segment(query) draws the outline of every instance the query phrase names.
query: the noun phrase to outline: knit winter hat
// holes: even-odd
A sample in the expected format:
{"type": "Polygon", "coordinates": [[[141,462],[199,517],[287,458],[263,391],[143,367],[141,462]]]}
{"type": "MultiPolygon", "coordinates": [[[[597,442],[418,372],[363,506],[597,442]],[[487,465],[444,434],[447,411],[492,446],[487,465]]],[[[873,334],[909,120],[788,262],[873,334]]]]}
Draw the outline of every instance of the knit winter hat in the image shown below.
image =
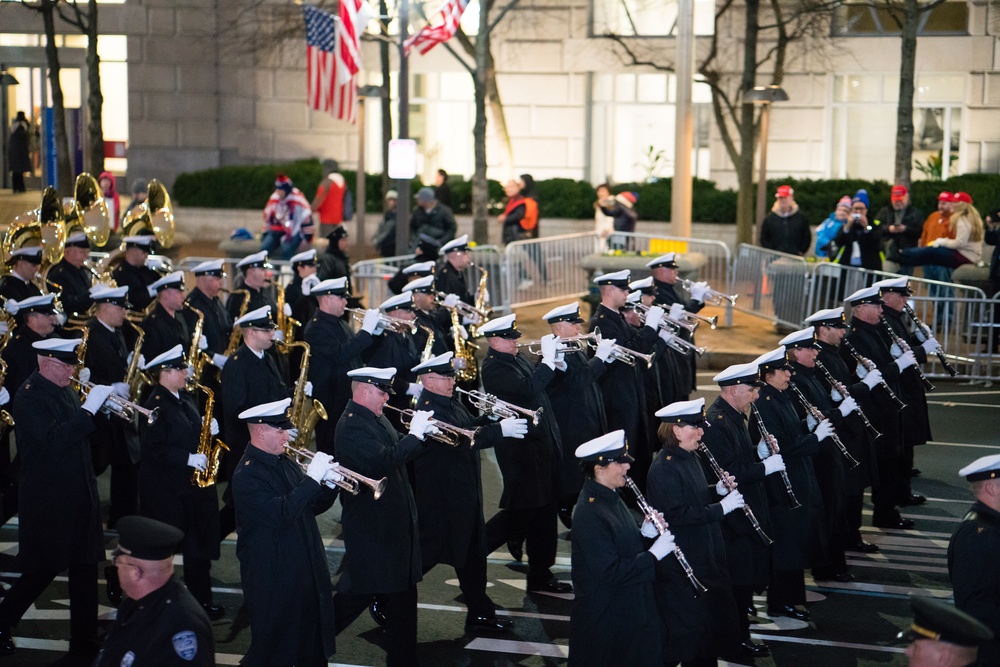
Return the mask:
{"type": "Polygon", "coordinates": [[[867,191],[863,189],[859,189],[855,195],[852,200],[852,203],[860,202],[864,204],[866,208],[870,208],[870,203],[867,191]]]}
{"type": "Polygon", "coordinates": [[[622,192],[615,196],[615,200],[622,204],[624,206],[630,209],[633,208],[638,199],[638,194],[633,192],[622,192]]]}
{"type": "Polygon", "coordinates": [[[293,184],[290,178],[283,174],[279,174],[276,178],[275,185],[275,189],[284,190],[286,194],[290,194],[293,188],[293,184]]]}
{"type": "Polygon", "coordinates": [[[844,195],[838,202],[836,208],[844,208],[850,211],[852,204],[852,200],[850,196],[844,195]]]}

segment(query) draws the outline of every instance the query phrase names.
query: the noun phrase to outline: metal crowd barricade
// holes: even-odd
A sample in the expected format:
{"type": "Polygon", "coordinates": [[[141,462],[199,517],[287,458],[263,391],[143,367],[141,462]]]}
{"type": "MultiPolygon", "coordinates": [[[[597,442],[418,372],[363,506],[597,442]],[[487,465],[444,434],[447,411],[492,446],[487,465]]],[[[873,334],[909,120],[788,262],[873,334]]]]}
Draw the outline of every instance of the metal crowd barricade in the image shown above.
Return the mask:
{"type": "Polygon", "coordinates": [[[732,265],[730,285],[727,291],[740,295],[734,309],[797,329],[801,327],[801,322],[808,314],[811,269],[804,258],[746,244],[739,244],[732,265]]]}
{"type": "Polygon", "coordinates": [[[598,247],[598,237],[593,233],[581,233],[516,241],[507,245],[504,252],[506,271],[506,296],[510,309],[559,299],[579,298],[589,290],[589,272],[580,266],[580,262],[585,256],[595,254],[598,247]]]}

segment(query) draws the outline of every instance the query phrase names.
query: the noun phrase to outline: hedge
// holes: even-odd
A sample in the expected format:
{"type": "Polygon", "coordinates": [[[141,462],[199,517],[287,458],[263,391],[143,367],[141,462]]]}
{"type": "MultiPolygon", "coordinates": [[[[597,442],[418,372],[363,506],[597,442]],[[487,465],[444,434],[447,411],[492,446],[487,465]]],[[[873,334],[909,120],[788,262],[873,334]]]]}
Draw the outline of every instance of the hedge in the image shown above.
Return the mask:
{"type": "MultiPolygon", "coordinates": [[[[287,174],[304,194],[311,200],[322,177],[322,167],[319,159],[307,159],[284,164],[241,166],[231,166],[178,175],[171,196],[182,206],[215,208],[262,209],[273,190],[274,177],[279,173],[287,174]]],[[[854,179],[809,180],[788,177],[768,180],[768,205],[773,199],[773,194],[779,185],[788,184],[795,188],[795,198],[802,212],[815,225],[831,214],[842,195],[852,196],[860,189],[867,189],[874,212],[889,202],[891,183],[883,180],[869,181],[854,179]]],[[[1000,206],[1000,174],[966,174],[943,181],[914,181],[910,201],[926,215],[934,208],[940,191],[964,191],[969,193],[980,210],[987,211],[1000,206]]],[[[536,181],[541,218],[587,219],[593,217],[593,204],[596,198],[595,187],[586,182],[563,178],[536,181]]],[[[730,224],[735,221],[737,195],[735,190],[719,190],[712,181],[693,179],[693,220],[700,222],[730,224]]],[[[633,191],[638,193],[637,211],[641,221],[669,221],[671,202],[671,179],[667,178],[651,183],[614,185],[613,192],[633,191]]],[[[449,182],[452,192],[453,208],[457,214],[471,214],[471,182],[452,175],[449,182]]],[[[382,183],[380,174],[367,174],[366,179],[366,210],[382,211],[382,183]]],[[[495,215],[503,210],[505,198],[502,183],[490,179],[488,183],[490,214],[495,215]]],[[[353,190],[356,173],[343,169],[342,173],[353,190]]],[[[424,184],[415,178],[410,188],[413,194],[424,184]]]]}

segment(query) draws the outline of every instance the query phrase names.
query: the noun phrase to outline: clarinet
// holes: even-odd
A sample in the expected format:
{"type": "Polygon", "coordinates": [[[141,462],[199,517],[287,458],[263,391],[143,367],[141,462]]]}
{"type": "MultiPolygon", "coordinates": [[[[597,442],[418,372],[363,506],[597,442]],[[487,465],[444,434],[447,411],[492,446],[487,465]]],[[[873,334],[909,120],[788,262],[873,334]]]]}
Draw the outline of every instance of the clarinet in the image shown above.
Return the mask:
{"type": "MultiPolygon", "coordinates": [[[[838,381],[824,365],[817,359],[815,362],[816,367],[822,372],[833,389],[840,393],[843,398],[847,398],[850,395],[845,385],[838,381]]],[[[881,438],[882,433],[877,430],[864,413],[858,404],[857,412],[869,433],[873,439],[881,438]]]]}
{"type": "MultiPolygon", "coordinates": [[[[755,405],[751,402],[750,406],[756,420],[763,439],[772,454],[777,454],[778,450],[777,441],[766,429],[759,411],[755,405]]],[[[802,507],[795,494],[786,470],[781,470],[780,474],[786,489],[790,504],[790,509],[794,509],[802,507]]]]}
{"type": "MultiPolygon", "coordinates": [[[[699,450],[706,459],[715,474],[727,489],[731,492],[736,488],[729,480],[726,474],[708,448],[702,443],[698,443],[699,450]]],[[[762,529],[752,510],[748,504],[744,504],[743,510],[747,518],[754,529],[763,542],[767,545],[773,544],[773,540],[770,539],[762,529]]]]}
{"type": "MultiPolygon", "coordinates": [[[[913,352],[906,341],[896,334],[884,316],[880,316],[880,320],[890,337],[897,345],[903,354],[913,352]]],[[[912,367],[915,371],[923,384],[926,391],[933,391],[935,387],[924,375],[916,363],[912,367]]]]}
{"type": "MultiPolygon", "coordinates": [[[[657,530],[659,534],[663,535],[669,531],[666,521],[662,520],[655,510],[644,497],[632,479],[626,475],[624,479],[626,485],[635,494],[639,508],[645,516],[657,530]]],[[[708,589],[698,580],[680,547],[675,545],[673,552],[676,559],[685,573],[694,590],[694,597],[698,597],[708,589]]]]}
{"type": "MultiPolygon", "coordinates": [[[[790,381],[789,386],[807,412],[816,420],[817,424],[826,418],[824,414],[814,405],[809,402],[798,386],[790,381]]],[[[861,464],[850,454],[841,440],[835,431],[831,431],[830,437],[850,464],[852,470],[861,464]]]]}
{"type": "MultiPolygon", "coordinates": [[[[904,306],[904,310],[916,326],[918,331],[924,336],[924,341],[933,338],[933,334],[927,325],[919,319],[913,310],[907,302],[904,306]]],[[[943,349],[939,346],[935,353],[938,357],[943,367],[950,376],[955,377],[960,373],[950,364],[943,349]]]]}
{"type": "MultiPolygon", "coordinates": [[[[860,354],[852,344],[845,339],[843,342],[854,359],[869,372],[877,370],[876,365],[869,359],[860,354]]],[[[886,382],[883,377],[879,383],[884,389],[890,397],[896,404],[899,410],[903,410],[906,406],[886,382]]]]}

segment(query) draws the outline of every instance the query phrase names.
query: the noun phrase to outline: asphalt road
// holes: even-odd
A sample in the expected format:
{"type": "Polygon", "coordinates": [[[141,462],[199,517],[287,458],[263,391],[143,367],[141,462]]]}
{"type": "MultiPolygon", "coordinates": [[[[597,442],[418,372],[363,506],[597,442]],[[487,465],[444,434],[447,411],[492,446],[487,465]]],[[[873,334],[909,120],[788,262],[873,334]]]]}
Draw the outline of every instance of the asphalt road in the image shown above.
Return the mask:
{"type": "MultiPolygon", "coordinates": [[[[946,565],[946,543],[971,502],[971,494],[956,470],[980,456],[1000,452],[1000,389],[936,380],[937,390],[929,396],[934,441],[918,450],[916,464],[924,473],[913,484],[915,492],[928,496],[928,504],[903,513],[917,522],[915,530],[900,531],[865,528],[865,538],[880,545],[880,553],[870,556],[852,553],[850,563],[855,582],[820,586],[808,581],[814,627],[783,619],[754,626],[754,633],[772,647],[772,659],[756,661],[758,665],[820,665],[834,667],[907,664],[901,647],[891,643],[897,629],[908,623],[908,594],[915,593],[951,598],[946,565]]],[[[513,631],[504,636],[476,636],[463,633],[464,609],[454,572],[443,565],[433,569],[419,586],[419,657],[422,664],[483,666],[518,665],[565,665],[572,600],[524,593],[524,569],[505,552],[496,552],[489,560],[490,595],[514,621],[513,631]]],[[[63,576],[46,591],[15,629],[18,652],[0,663],[28,667],[48,665],[65,650],[69,630],[66,582],[63,576]]],[[[234,626],[233,620],[242,600],[232,538],[223,545],[222,559],[212,568],[216,599],[228,608],[227,618],[215,624],[218,664],[236,665],[249,643],[249,629],[234,626]]],[[[339,635],[334,665],[384,665],[380,631],[366,614],[339,635]]],[[[16,575],[16,518],[0,529],[0,578],[9,583],[16,575]]],[[[331,571],[335,572],[344,552],[339,537],[339,505],[320,518],[331,571]]],[[[484,479],[487,512],[494,508],[500,491],[499,475],[491,455],[485,454],[484,479]]],[[[556,570],[559,577],[569,580],[570,542],[561,538],[556,570]]],[[[714,399],[709,372],[699,375],[701,395],[714,399]]],[[[102,606],[101,612],[110,620],[114,610],[102,606]]],[[[115,543],[115,533],[107,533],[109,550],[115,543]]],[[[106,498],[107,476],[99,481],[106,498]]]]}

